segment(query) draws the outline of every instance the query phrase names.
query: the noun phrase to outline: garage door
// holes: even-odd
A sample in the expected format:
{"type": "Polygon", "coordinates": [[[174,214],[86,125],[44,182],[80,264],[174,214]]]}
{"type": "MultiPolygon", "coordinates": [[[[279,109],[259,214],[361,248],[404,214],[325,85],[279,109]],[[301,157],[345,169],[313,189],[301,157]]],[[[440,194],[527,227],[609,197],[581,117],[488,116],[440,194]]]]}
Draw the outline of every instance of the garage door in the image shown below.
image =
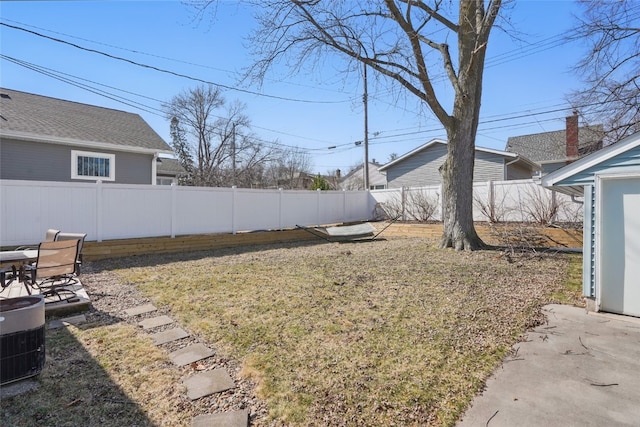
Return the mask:
{"type": "Polygon", "coordinates": [[[602,178],[598,190],[600,213],[598,220],[600,227],[599,239],[601,243],[598,245],[600,264],[599,268],[600,310],[630,315],[640,317],[640,176],[631,178],[602,178]]]}

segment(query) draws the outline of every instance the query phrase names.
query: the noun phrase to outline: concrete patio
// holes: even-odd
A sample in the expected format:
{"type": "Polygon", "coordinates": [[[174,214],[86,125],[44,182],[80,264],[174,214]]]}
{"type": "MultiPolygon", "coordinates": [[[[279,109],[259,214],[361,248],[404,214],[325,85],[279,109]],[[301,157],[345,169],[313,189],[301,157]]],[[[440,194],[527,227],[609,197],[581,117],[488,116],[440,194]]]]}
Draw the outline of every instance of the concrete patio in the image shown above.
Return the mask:
{"type": "Polygon", "coordinates": [[[459,423],[457,427],[482,426],[500,427],[518,426],[638,426],[640,421],[640,329],[640,319],[627,316],[599,313],[587,313],[584,309],[563,305],[549,305],[543,309],[549,323],[539,326],[527,334],[525,340],[514,346],[514,354],[505,360],[488,380],[485,391],[474,399],[470,408],[459,423]]]}
{"type": "MultiPolygon", "coordinates": [[[[45,298],[45,315],[53,314],[58,315],[85,311],[89,309],[90,299],[79,278],[77,283],[66,288],[72,290],[78,297],[68,301],[57,301],[55,297],[45,298]]],[[[28,291],[24,284],[16,279],[7,287],[0,292],[0,299],[20,297],[29,295],[28,291]]],[[[37,294],[37,290],[31,291],[37,294]]]]}

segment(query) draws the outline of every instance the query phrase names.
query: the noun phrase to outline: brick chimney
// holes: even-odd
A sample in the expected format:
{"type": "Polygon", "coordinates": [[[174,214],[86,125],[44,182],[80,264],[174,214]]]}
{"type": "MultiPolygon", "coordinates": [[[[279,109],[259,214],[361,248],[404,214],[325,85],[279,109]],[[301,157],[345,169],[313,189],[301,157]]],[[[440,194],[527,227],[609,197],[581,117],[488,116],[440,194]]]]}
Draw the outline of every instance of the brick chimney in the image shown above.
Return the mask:
{"type": "Polygon", "coordinates": [[[578,116],[577,111],[574,111],[572,116],[568,116],[566,119],[566,156],[569,161],[573,161],[579,158],[578,144],[578,116]]]}

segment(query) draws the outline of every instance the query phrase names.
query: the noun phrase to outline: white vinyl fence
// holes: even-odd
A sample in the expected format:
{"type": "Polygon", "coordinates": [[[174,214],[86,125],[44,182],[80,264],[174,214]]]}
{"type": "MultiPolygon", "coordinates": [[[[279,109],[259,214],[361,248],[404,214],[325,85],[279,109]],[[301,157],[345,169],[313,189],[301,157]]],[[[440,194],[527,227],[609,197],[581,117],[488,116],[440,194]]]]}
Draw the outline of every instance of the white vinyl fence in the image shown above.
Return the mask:
{"type": "Polygon", "coordinates": [[[101,241],[110,239],[198,234],[281,229],[312,225],[330,224],[371,219],[373,203],[367,191],[320,191],[270,190],[137,185],[0,180],[0,246],[13,246],[39,243],[48,227],[70,232],[87,232],[87,240],[101,241]]]}
{"type": "MultiPolygon", "coordinates": [[[[441,186],[364,191],[328,191],[276,190],[82,183],[0,180],[0,246],[15,246],[39,243],[48,228],[87,233],[87,240],[97,241],[125,238],[169,236],[214,233],[234,233],[240,231],[275,230],[291,228],[297,226],[322,225],[382,218],[384,214],[392,218],[399,216],[404,220],[441,220],[441,186]]],[[[549,191],[528,180],[500,181],[474,184],[474,217],[475,221],[582,222],[582,203],[567,196],[549,191]]]]}
{"type": "MultiPolygon", "coordinates": [[[[536,184],[533,180],[493,181],[474,183],[474,221],[557,223],[564,222],[581,223],[583,216],[583,205],[581,199],[573,199],[569,196],[548,190],[536,184]]],[[[399,189],[372,190],[371,194],[378,206],[378,214],[382,210],[393,219],[399,215],[401,219],[423,221],[433,220],[442,221],[442,189],[440,185],[420,187],[407,187],[399,189]]]]}

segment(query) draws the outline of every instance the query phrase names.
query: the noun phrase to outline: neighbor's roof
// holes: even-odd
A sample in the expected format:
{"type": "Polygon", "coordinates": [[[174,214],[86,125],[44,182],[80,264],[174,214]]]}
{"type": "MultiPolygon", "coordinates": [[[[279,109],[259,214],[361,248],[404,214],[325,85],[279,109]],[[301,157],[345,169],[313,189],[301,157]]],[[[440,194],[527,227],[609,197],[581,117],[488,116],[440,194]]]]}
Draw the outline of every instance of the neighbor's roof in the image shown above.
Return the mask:
{"type": "MultiPolygon", "coordinates": [[[[528,165],[533,169],[536,170],[540,169],[540,166],[526,157],[517,153],[510,152],[475,146],[475,150],[478,151],[494,154],[515,160],[516,161],[521,161],[528,165]]],[[[437,144],[447,144],[446,140],[438,139],[434,139],[429,142],[420,146],[413,150],[380,167],[378,170],[381,171],[385,170],[392,166],[404,161],[410,157],[437,144]]]]}
{"type": "Polygon", "coordinates": [[[179,160],[175,159],[162,157],[158,159],[157,170],[157,175],[164,175],[177,176],[182,174],[186,174],[186,170],[182,165],[179,160]]]}
{"type": "Polygon", "coordinates": [[[560,187],[563,182],[577,174],[587,170],[621,154],[640,146],[640,131],[627,137],[596,152],[584,157],[541,178],[540,182],[543,187],[553,187],[559,191],[563,191],[560,187]]]}
{"type": "MultiPolygon", "coordinates": [[[[517,153],[522,155],[538,163],[544,163],[552,161],[563,161],[567,159],[566,150],[566,130],[562,130],[511,137],[507,139],[506,151],[517,153]]],[[[578,128],[578,147],[580,152],[586,154],[595,151],[603,139],[604,133],[602,125],[584,126],[578,128]]]]}
{"type": "Polygon", "coordinates": [[[157,152],[172,153],[171,149],[163,139],[137,114],[38,95],[4,88],[0,88],[0,135],[4,137],[32,141],[125,151],[157,153],[157,152]]]}

